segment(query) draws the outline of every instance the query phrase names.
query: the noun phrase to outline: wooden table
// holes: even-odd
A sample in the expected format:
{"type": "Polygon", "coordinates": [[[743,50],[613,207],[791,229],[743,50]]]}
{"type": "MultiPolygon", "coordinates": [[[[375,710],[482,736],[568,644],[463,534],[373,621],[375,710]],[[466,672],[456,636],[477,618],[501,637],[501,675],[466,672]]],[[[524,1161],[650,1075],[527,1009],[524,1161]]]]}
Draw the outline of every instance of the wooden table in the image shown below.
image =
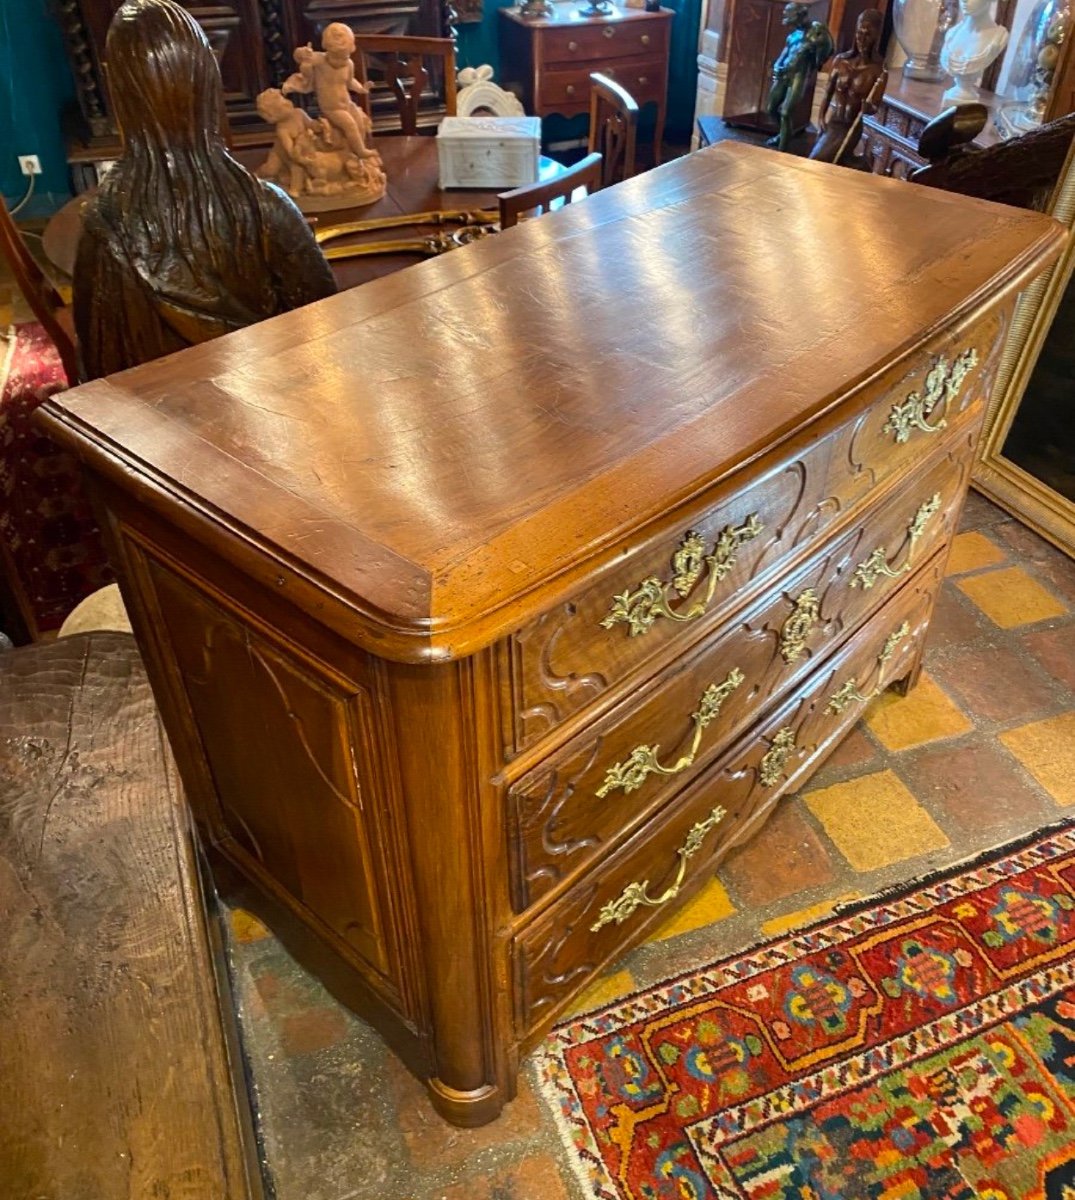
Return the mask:
{"type": "Polygon", "coordinates": [[[391,1039],[449,1120],[468,1126],[491,1120],[514,1092],[520,1060],[596,976],[709,881],[718,861],[757,830],[783,793],[799,789],[882,689],[913,684],[964,496],[990,384],[1017,294],[1057,255],[1065,234],[1051,218],[726,142],[408,271],[52,398],[40,409],[47,432],[82,457],[114,541],[114,560],[193,810],[210,841],[302,929],[291,949],[391,1039]]]}
{"type": "MultiPolygon", "coordinates": [[[[317,215],[318,226],[432,211],[484,209],[496,210],[498,193],[505,190],[442,190],[439,186],[436,138],[424,136],[383,136],[375,141],[389,179],[386,195],[375,204],[317,215]]],[[[82,193],[63,207],[48,223],[43,236],[45,254],[52,263],[69,275],[73,274],[84,204],[92,193],[82,193]]],[[[333,270],[341,291],[393,272],[422,259],[415,254],[395,254],[333,261],[333,270]]],[[[347,240],[352,242],[408,236],[419,231],[410,226],[399,229],[347,240]]],[[[542,156],[540,167],[542,181],[553,178],[564,169],[558,162],[542,156]]],[[[239,151],[237,157],[253,170],[263,160],[265,151],[239,151]]]]}

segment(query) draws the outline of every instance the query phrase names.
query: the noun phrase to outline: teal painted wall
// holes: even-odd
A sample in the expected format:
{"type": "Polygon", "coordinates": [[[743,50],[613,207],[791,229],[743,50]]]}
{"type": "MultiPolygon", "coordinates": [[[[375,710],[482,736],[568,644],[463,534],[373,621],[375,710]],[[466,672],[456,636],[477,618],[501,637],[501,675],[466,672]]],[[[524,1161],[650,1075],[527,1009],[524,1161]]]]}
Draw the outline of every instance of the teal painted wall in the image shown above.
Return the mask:
{"type": "Polygon", "coordinates": [[[52,15],[49,0],[0,0],[0,190],[9,202],[16,202],[24,193],[28,180],[19,172],[18,154],[38,154],[44,171],[35,183],[35,203],[24,212],[48,213],[71,195],[61,127],[61,114],[67,104],[73,101],[74,86],[58,24],[52,15]]]}
{"type": "MultiPolygon", "coordinates": [[[[668,134],[681,139],[689,138],[692,128],[697,79],[697,51],[701,6],[701,0],[662,0],[662,5],[674,10],[670,55],[668,134]]],[[[460,66],[476,66],[487,62],[495,68],[499,82],[498,8],[504,6],[492,0],[485,0],[484,16],[481,23],[459,25],[458,56],[460,66]]],[[[584,129],[584,122],[557,122],[556,126],[545,130],[547,139],[565,136],[568,132],[584,129]]]]}

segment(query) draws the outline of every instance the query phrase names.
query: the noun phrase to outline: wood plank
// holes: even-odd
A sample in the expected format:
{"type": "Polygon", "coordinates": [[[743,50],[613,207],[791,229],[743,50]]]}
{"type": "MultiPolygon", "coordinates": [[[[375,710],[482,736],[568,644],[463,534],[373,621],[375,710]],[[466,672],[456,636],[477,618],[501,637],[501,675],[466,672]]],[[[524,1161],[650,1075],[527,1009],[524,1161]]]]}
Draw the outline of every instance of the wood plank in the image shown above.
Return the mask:
{"type": "Polygon", "coordinates": [[[174,767],[133,637],[116,633],[93,633],[0,655],[0,1078],[4,1080],[4,1115],[0,1125],[0,1175],[5,1195],[36,1200],[132,1200],[243,1200],[263,1195],[252,1153],[245,1093],[236,1099],[191,831],[174,767]]]}

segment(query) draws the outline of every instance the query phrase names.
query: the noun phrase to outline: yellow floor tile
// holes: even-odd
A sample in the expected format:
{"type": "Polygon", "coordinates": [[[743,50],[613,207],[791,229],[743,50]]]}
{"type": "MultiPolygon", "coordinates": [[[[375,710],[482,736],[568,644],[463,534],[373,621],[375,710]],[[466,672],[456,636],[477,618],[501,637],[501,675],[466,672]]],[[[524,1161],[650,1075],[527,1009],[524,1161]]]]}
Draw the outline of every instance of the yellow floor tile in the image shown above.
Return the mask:
{"type": "Polygon", "coordinates": [[[854,869],[868,871],[947,846],[949,840],[894,772],[888,769],[808,793],[804,798],[806,804],[823,826],[829,837],[854,869]]]}
{"type": "Polygon", "coordinates": [[[239,943],[252,943],[270,936],[270,930],[257,918],[242,908],[236,908],[231,911],[231,922],[233,934],[239,943]]]}
{"type": "Polygon", "coordinates": [[[1063,615],[1068,611],[1063,602],[1019,567],[1011,567],[973,576],[958,581],[957,585],[994,623],[1003,628],[1011,628],[1063,615]]]}
{"type": "Polygon", "coordinates": [[[772,919],[761,924],[761,934],[766,937],[775,937],[821,920],[830,914],[838,905],[861,898],[861,892],[848,892],[836,897],[772,919]]]}
{"type": "Polygon", "coordinates": [[[580,995],[570,1010],[570,1014],[589,1011],[607,1005],[635,990],[635,982],[629,971],[620,971],[599,978],[580,995]]]}
{"type": "Polygon", "coordinates": [[[1075,804],[1075,711],[998,734],[1000,739],[1008,749],[1049,793],[1058,804],[1068,806],[1075,804]]]}
{"type": "Polygon", "coordinates": [[[650,936],[649,941],[659,941],[691,931],[734,914],[735,909],[723,884],[717,879],[713,879],[688,905],[662,925],[650,936]]]}
{"type": "Polygon", "coordinates": [[[997,565],[1005,560],[1006,555],[989,537],[977,531],[969,531],[956,536],[953,541],[946,571],[948,576],[961,574],[997,565]]]}
{"type": "Polygon", "coordinates": [[[926,743],[958,736],[971,730],[974,726],[954,702],[946,695],[927,673],[923,672],[918,683],[906,697],[891,691],[885,693],[875,701],[866,714],[866,723],[885,748],[891,751],[898,751],[926,743]]]}

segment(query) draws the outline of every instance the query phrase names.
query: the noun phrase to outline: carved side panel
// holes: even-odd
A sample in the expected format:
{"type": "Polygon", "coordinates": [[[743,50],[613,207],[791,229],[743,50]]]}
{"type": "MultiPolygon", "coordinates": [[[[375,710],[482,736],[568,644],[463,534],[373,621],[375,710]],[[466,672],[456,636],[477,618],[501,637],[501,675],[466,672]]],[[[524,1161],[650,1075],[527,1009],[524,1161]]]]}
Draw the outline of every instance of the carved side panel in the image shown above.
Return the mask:
{"type": "Polygon", "coordinates": [[[93,35],[85,20],[80,0],[56,0],[55,9],[65,37],[69,58],[74,76],[79,106],[93,137],[105,137],[110,131],[110,123],[100,70],[94,51],[93,35]]]}
{"type": "Polygon", "coordinates": [[[390,960],[383,911],[385,883],[380,878],[369,819],[377,759],[369,693],[361,686],[333,676],[327,669],[270,636],[151,557],[142,559],[215,787],[219,821],[245,857],[257,863],[310,916],[348,946],[382,994],[394,997],[396,968],[390,960]]]}

